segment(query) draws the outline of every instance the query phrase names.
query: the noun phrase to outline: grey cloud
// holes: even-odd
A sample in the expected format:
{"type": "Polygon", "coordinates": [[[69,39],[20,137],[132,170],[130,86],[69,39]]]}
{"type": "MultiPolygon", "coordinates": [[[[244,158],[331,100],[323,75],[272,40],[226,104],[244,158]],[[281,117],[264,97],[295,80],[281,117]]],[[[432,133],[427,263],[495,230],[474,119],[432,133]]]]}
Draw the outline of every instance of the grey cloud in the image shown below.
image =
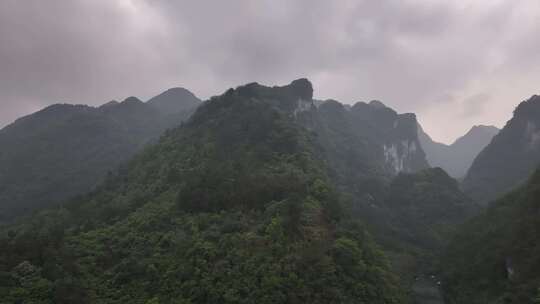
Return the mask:
{"type": "MultiPolygon", "coordinates": [[[[3,108],[14,108],[13,113],[20,104],[32,104],[38,108],[50,103],[61,101],[88,103],[102,102],[119,94],[127,94],[145,81],[144,73],[159,65],[151,54],[153,50],[146,46],[147,34],[144,28],[139,29],[135,21],[111,1],[28,1],[24,2],[7,0],[0,2],[0,60],[2,68],[0,75],[0,98],[3,108]]],[[[7,118],[2,115],[0,121],[4,123],[7,118]]]]}
{"type": "Polygon", "coordinates": [[[296,77],[308,77],[314,82],[316,96],[323,98],[333,98],[346,102],[379,98],[400,111],[412,111],[426,116],[426,129],[444,140],[452,140],[473,118],[479,123],[502,122],[508,101],[501,98],[515,98],[514,103],[535,92],[517,92],[534,89],[533,79],[540,76],[540,71],[534,69],[540,62],[536,34],[539,30],[540,8],[536,0],[512,1],[467,0],[463,1],[393,0],[369,1],[282,0],[180,1],[152,0],[121,0],[27,1],[8,0],[0,2],[0,126],[21,115],[58,101],[97,104],[131,95],[147,97],[171,86],[184,86],[202,97],[221,93],[228,87],[251,81],[273,84],[286,83],[296,77]],[[462,108],[454,104],[487,91],[492,97],[483,104],[500,110],[487,112],[469,107],[465,116],[462,108]],[[466,117],[454,131],[436,124],[438,112],[457,119],[466,117]],[[519,87],[503,87],[509,79],[521,83],[519,87]],[[446,111],[432,111],[443,106],[446,111]]]}
{"type": "Polygon", "coordinates": [[[467,98],[463,101],[463,106],[462,115],[465,117],[473,117],[478,115],[484,112],[486,104],[488,103],[491,97],[488,93],[480,93],[474,95],[467,98]]]}

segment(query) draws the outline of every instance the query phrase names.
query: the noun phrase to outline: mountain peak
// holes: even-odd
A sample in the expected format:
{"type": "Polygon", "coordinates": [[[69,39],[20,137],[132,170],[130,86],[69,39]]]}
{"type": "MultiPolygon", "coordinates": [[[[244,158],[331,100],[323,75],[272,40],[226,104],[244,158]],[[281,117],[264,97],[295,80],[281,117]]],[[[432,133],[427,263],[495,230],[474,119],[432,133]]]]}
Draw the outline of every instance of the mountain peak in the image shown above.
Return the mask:
{"type": "Polygon", "coordinates": [[[488,130],[499,130],[496,126],[490,125],[474,125],[471,129],[488,130]]]}
{"type": "Polygon", "coordinates": [[[493,134],[493,135],[499,132],[501,130],[495,126],[491,125],[475,125],[466,133],[468,134],[481,133],[481,134],[485,133],[489,134],[493,134]]]}
{"type": "Polygon", "coordinates": [[[380,109],[387,108],[385,104],[378,100],[373,100],[369,102],[369,105],[375,108],[380,109]]]}
{"type": "Polygon", "coordinates": [[[289,87],[302,99],[305,100],[311,100],[313,97],[313,87],[311,82],[306,78],[301,78],[291,82],[288,86],[289,87]]]}
{"type": "Polygon", "coordinates": [[[148,103],[154,102],[158,99],[167,97],[171,98],[171,97],[175,98],[182,97],[186,98],[186,97],[199,99],[192,93],[192,92],[182,87],[174,87],[168,89],[156,96],[147,101],[150,102],[148,103]]]}
{"type": "Polygon", "coordinates": [[[142,102],[139,98],[132,96],[129,97],[123,100],[122,103],[142,103],[142,102]]]}
{"type": "Polygon", "coordinates": [[[194,97],[194,94],[190,91],[182,87],[174,87],[168,89],[159,95],[193,95],[194,97]]]}
{"type": "Polygon", "coordinates": [[[482,142],[486,141],[485,145],[487,145],[493,136],[494,136],[501,130],[494,126],[480,125],[474,125],[466,134],[456,140],[452,145],[461,144],[466,141],[469,144],[474,144],[475,141],[481,140],[482,142]]]}
{"type": "Polygon", "coordinates": [[[514,117],[519,118],[531,118],[537,120],[540,116],[540,95],[534,95],[529,98],[529,99],[522,102],[517,106],[514,112],[514,117]]]}
{"type": "Polygon", "coordinates": [[[276,86],[270,87],[254,82],[238,87],[236,90],[240,95],[268,99],[282,98],[289,99],[296,101],[299,99],[312,101],[313,97],[313,87],[310,81],[305,78],[301,78],[291,82],[290,84],[283,86],[276,86]]]}
{"type": "Polygon", "coordinates": [[[175,87],[167,90],[152,98],[147,101],[147,105],[148,104],[163,113],[177,113],[187,109],[192,108],[196,106],[201,103],[201,100],[197,97],[190,91],[184,88],[180,87],[175,87]]]}

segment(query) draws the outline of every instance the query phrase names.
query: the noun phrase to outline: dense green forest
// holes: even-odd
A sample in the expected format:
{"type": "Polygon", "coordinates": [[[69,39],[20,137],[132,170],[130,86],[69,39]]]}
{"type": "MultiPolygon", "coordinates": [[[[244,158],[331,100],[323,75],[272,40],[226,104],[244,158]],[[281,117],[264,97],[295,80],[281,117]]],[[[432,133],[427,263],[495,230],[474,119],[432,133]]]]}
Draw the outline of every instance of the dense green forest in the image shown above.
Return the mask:
{"type": "Polygon", "coordinates": [[[394,259],[395,265],[399,272],[409,278],[435,272],[437,262],[450,237],[454,234],[458,226],[479,212],[479,207],[459,190],[459,184],[440,168],[433,168],[424,170],[415,174],[400,174],[386,187],[380,195],[379,201],[372,200],[371,212],[364,209],[355,210],[357,218],[369,216],[366,220],[379,241],[394,259]]]}
{"type": "Polygon", "coordinates": [[[472,304],[497,303],[539,303],[540,295],[540,170],[537,170],[526,185],[517,189],[494,202],[480,215],[463,226],[452,242],[442,262],[442,267],[444,275],[444,287],[448,304],[468,303],[472,304]]]}
{"type": "Polygon", "coordinates": [[[52,209],[3,228],[0,241],[0,298],[7,303],[57,303],[404,303],[405,295],[384,256],[362,224],[350,216],[348,199],[338,192],[328,177],[326,162],[314,136],[293,119],[298,100],[311,100],[312,88],[308,81],[298,80],[285,87],[268,88],[253,84],[230,90],[221,96],[213,98],[200,107],[187,123],[166,133],[157,144],[146,149],[93,192],[74,199],[60,208],[52,209]]]}

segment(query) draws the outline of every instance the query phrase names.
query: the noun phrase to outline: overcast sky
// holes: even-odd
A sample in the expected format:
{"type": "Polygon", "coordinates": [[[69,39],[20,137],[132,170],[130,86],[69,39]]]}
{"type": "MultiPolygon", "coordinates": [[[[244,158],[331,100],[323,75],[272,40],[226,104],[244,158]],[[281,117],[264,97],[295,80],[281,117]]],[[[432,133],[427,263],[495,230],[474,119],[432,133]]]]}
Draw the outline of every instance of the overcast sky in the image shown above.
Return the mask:
{"type": "Polygon", "coordinates": [[[0,127],[52,103],[62,102],[98,105],[113,99],[121,100],[132,95],[145,99],[173,86],[183,86],[203,99],[224,92],[227,88],[254,81],[270,85],[287,83],[296,78],[307,77],[313,82],[317,99],[333,98],[345,103],[378,99],[400,112],[415,112],[428,133],[437,140],[451,142],[475,124],[492,124],[502,127],[520,101],[540,92],[540,0],[461,0],[457,1],[411,0],[301,0],[160,1],[156,0],[1,0],[0,5],[0,127]]]}

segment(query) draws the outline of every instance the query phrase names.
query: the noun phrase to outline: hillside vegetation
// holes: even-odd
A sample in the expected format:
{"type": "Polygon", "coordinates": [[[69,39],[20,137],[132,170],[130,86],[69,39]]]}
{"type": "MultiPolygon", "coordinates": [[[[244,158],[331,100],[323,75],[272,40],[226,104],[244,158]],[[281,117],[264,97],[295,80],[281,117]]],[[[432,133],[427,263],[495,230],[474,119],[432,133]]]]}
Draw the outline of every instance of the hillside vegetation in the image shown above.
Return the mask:
{"type": "Polygon", "coordinates": [[[445,292],[449,304],[468,303],[472,304],[489,303],[538,303],[540,280],[540,209],[540,170],[537,170],[526,185],[491,203],[487,210],[462,227],[452,242],[443,261],[445,292]]]}
{"type": "Polygon", "coordinates": [[[78,198],[61,208],[45,212],[4,229],[0,241],[1,298],[8,303],[24,298],[29,303],[352,303],[403,303],[403,294],[384,257],[362,225],[349,217],[341,198],[328,179],[325,166],[311,135],[293,120],[296,101],[311,99],[312,89],[308,81],[298,80],[288,86],[270,88],[252,84],[229,91],[206,102],[183,127],[166,132],[157,145],[146,149],[115,176],[111,177],[92,193],[78,198]]]}

